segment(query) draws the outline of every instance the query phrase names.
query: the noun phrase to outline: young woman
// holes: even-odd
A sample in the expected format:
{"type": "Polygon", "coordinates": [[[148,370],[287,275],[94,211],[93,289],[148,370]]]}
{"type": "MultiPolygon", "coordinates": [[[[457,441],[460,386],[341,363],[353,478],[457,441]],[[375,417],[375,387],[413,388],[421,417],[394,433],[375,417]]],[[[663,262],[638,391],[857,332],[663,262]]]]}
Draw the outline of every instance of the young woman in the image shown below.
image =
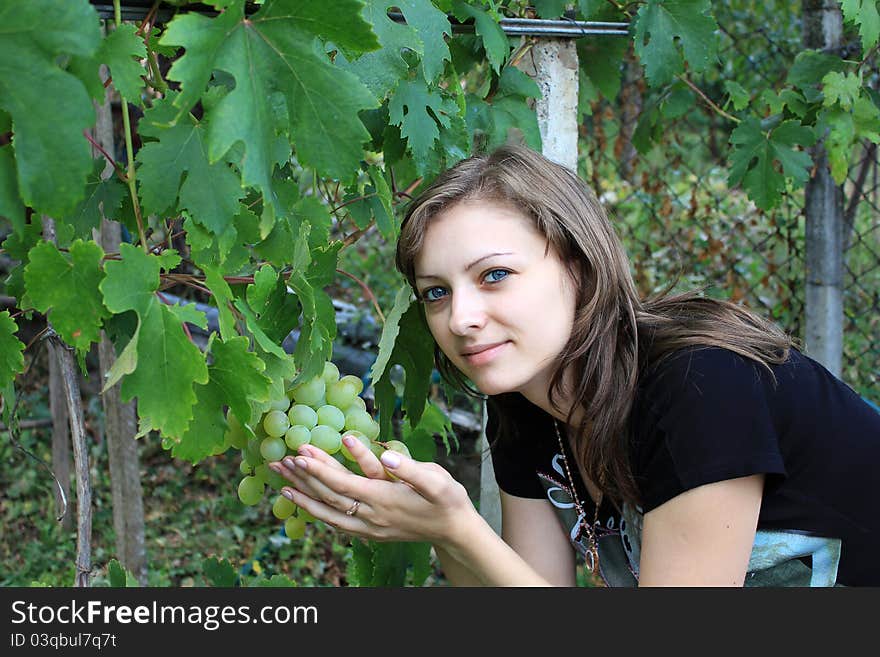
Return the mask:
{"type": "Polygon", "coordinates": [[[575,585],[576,554],[610,586],[659,585],[880,585],[880,414],[815,361],[800,353],[780,329],[735,304],[687,294],[640,300],[621,244],[596,197],[575,174],[530,150],[507,145],[489,155],[468,158],[448,170],[409,207],[398,243],[397,265],[415,291],[436,344],[436,367],[448,380],[487,399],[493,464],[501,495],[503,529],[500,538],[475,510],[464,488],[443,468],[385,452],[381,462],[357,441],[344,439],[367,476],[356,476],[320,450],[307,446],[273,467],[293,484],[282,492],[317,518],[351,534],[376,540],[432,541],[449,582],[458,585],[575,585]]]}

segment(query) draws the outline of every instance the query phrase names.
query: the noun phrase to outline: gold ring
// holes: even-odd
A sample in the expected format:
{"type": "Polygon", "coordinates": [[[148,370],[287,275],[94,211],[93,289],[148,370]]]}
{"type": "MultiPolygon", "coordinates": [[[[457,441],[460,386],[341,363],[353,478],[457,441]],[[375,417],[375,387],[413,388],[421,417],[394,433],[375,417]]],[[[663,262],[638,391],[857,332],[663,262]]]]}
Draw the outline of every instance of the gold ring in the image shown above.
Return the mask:
{"type": "Polygon", "coordinates": [[[345,511],[346,515],[351,516],[355,515],[358,509],[360,504],[359,500],[355,499],[352,505],[349,509],[345,511]]]}

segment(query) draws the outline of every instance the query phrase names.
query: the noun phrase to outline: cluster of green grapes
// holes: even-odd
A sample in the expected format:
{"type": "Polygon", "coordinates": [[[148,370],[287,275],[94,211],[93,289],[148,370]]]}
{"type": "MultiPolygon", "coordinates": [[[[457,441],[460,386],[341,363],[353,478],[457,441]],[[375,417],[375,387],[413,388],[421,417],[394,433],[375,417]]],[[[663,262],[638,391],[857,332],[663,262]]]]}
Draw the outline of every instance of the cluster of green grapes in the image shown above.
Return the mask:
{"type": "MultiPolygon", "coordinates": [[[[269,469],[268,463],[281,460],[289,454],[296,454],[301,445],[310,444],[331,455],[352,471],[363,474],[355,459],[342,442],[343,435],[353,435],[378,456],[387,449],[410,455],[405,443],[396,440],[378,441],[379,425],[366,409],[366,404],[360,395],[364,387],[363,380],[353,375],[342,376],[334,362],[326,361],[322,374],[295,386],[285,381],[285,396],[272,399],[255,412],[256,421],[251,426],[253,438],[230,411],[226,416],[229,428],[225,436],[225,446],[242,450],[240,469],[244,476],[238,484],[238,497],[244,505],[257,505],[263,498],[267,486],[276,492],[289,483],[285,478],[269,469]]],[[[293,539],[302,538],[306,524],[315,518],[279,493],[272,504],[272,514],[283,522],[286,535],[293,539]]]]}

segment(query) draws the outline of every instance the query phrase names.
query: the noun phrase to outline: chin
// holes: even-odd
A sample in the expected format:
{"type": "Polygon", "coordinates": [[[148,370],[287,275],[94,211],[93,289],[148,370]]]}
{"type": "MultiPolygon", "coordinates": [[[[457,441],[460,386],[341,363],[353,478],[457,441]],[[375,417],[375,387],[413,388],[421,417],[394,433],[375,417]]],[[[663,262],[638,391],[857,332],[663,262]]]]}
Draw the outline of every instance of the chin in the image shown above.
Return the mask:
{"type": "Polygon", "coordinates": [[[520,386],[511,383],[511,378],[503,376],[493,376],[491,377],[481,377],[478,379],[470,379],[481,393],[491,396],[505,393],[516,392],[520,386]]]}

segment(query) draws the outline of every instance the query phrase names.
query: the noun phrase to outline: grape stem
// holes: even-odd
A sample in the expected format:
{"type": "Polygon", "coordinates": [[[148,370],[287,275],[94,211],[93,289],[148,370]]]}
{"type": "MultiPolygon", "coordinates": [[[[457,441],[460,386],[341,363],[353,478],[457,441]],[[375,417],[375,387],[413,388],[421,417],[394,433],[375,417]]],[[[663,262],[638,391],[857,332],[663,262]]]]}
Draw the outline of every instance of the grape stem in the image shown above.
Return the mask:
{"type": "Polygon", "coordinates": [[[84,130],[83,134],[93,147],[101,153],[114,168],[117,175],[123,182],[127,182],[124,170],[102,146],[89,134],[88,130],[84,130]]]}
{"type": "MultiPolygon", "coordinates": [[[[136,188],[135,173],[134,151],[131,133],[131,125],[127,99],[121,93],[120,95],[124,134],[128,167],[127,182],[136,220],[140,242],[145,252],[149,254],[149,249],[144,231],[142,215],[136,188]]],[[[113,0],[115,23],[117,28],[122,24],[120,0],[113,0]]]]}
{"type": "Polygon", "coordinates": [[[353,275],[341,269],[336,269],[337,273],[347,276],[356,282],[371,301],[375,309],[378,316],[383,324],[386,322],[385,317],[380,308],[377,300],[375,296],[368,286],[362,281],[353,275]]]}

